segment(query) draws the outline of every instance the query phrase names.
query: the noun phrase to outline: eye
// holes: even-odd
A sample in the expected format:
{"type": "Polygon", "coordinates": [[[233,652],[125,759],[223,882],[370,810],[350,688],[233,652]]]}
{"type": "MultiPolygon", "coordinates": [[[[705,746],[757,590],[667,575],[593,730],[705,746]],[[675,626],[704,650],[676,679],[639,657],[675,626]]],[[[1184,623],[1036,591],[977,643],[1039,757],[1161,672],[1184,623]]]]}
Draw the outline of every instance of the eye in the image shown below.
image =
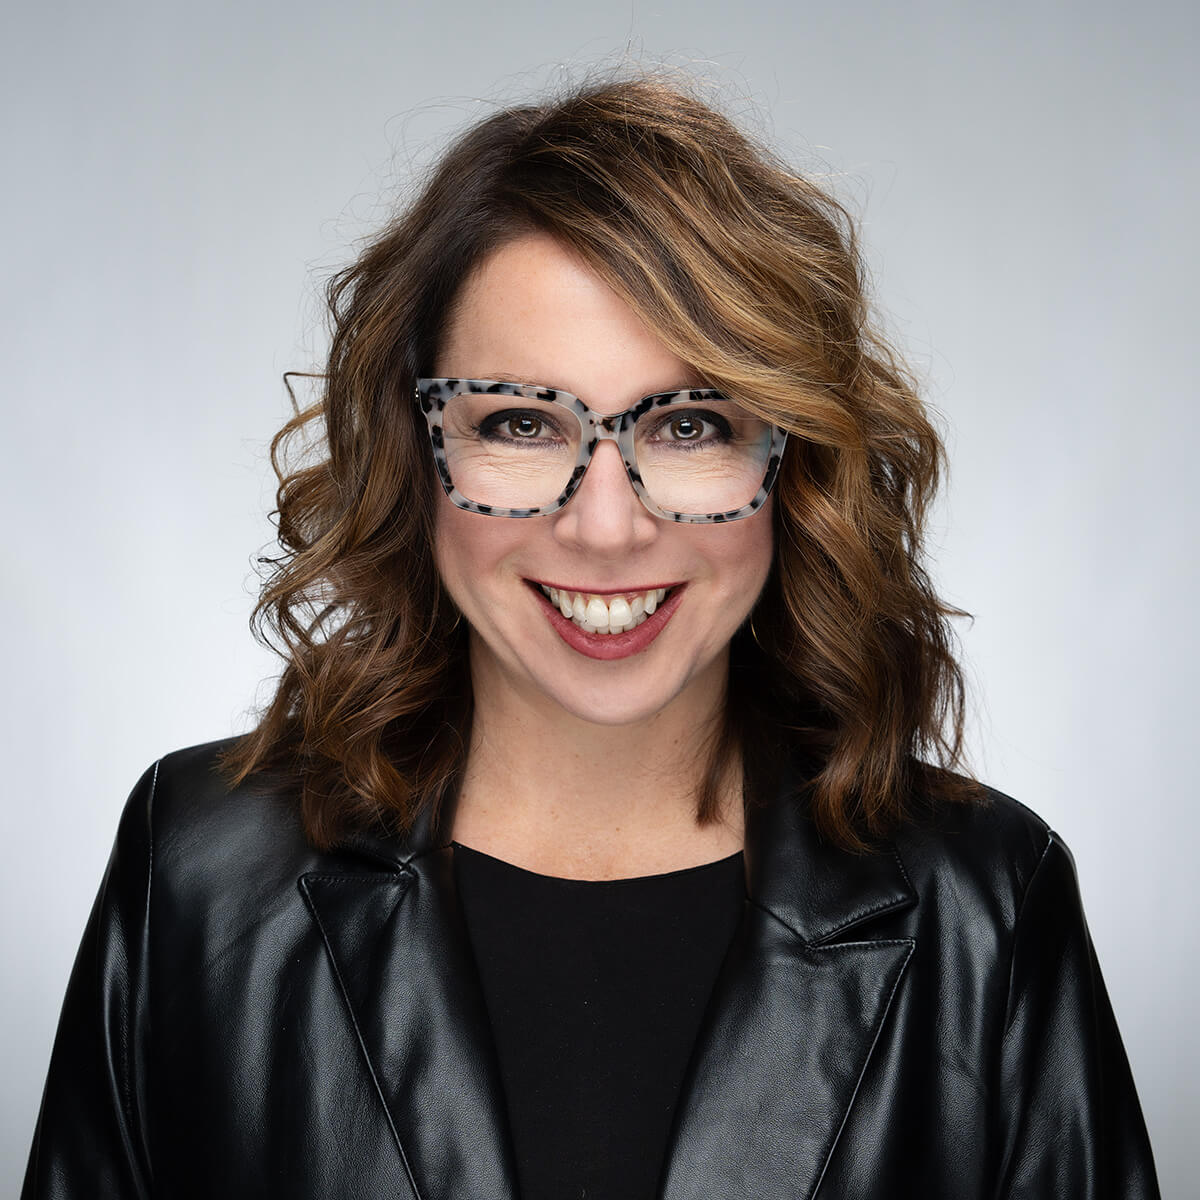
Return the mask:
{"type": "Polygon", "coordinates": [[[559,433],[541,415],[524,410],[513,410],[509,409],[491,414],[479,423],[478,430],[480,435],[486,438],[499,438],[516,441],[536,439],[555,436],[559,433]]]}
{"type": "Polygon", "coordinates": [[[502,427],[508,435],[518,439],[535,437],[539,436],[543,428],[543,422],[538,418],[524,414],[513,416],[504,421],[502,427]]]}
{"type": "Polygon", "coordinates": [[[733,433],[730,423],[722,414],[708,409],[689,409],[681,412],[665,414],[647,431],[651,440],[667,445],[686,446],[718,445],[730,440],[733,433]]]}

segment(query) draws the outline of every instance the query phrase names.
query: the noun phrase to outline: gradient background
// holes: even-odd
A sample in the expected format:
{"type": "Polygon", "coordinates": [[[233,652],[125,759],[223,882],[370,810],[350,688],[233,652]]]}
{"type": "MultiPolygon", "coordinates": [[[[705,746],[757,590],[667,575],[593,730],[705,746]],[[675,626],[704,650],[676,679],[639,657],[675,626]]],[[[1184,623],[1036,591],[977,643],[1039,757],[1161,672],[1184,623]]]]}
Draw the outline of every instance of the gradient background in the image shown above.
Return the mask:
{"type": "Polygon", "coordinates": [[[324,343],[318,287],[456,128],[598,62],[675,63],[713,80],[729,112],[803,168],[825,175],[861,218],[879,300],[945,422],[953,469],[929,547],[943,594],[976,615],[959,626],[972,684],[971,762],[984,779],[1045,815],[1074,850],[1093,934],[1133,1066],[1168,1197],[1194,1183],[1200,1092],[1196,1006],[1196,545],[1197,7],[1190,3],[738,3],[442,3],[165,3],[28,4],[4,17],[4,229],[2,469],[7,793],[2,811],[3,1043],[0,1191],[15,1191],[24,1165],[62,992],[126,794],[144,767],[165,751],[245,729],[259,682],[277,669],[245,629],[254,589],[250,558],[269,542],[273,486],[264,444],[288,411],[279,373],[317,363],[324,343]]]}

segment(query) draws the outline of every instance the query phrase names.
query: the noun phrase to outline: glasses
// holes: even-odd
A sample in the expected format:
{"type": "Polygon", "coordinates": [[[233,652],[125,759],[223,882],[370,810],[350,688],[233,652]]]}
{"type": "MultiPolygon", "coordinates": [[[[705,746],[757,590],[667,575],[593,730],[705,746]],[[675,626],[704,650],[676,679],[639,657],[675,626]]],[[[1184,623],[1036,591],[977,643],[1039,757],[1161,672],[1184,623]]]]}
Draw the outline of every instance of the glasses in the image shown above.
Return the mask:
{"type": "Polygon", "coordinates": [[[552,513],[563,507],[576,491],[600,442],[616,442],[635,494],[653,515],[681,523],[721,523],[748,517],[763,506],[776,480],[787,432],[753,414],[712,388],[682,389],[648,395],[623,412],[605,417],[566,391],[536,385],[472,379],[419,378],[413,396],[426,418],[440,482],[452,503],[462,509],[487,515],[522,518],[552,513]]]}

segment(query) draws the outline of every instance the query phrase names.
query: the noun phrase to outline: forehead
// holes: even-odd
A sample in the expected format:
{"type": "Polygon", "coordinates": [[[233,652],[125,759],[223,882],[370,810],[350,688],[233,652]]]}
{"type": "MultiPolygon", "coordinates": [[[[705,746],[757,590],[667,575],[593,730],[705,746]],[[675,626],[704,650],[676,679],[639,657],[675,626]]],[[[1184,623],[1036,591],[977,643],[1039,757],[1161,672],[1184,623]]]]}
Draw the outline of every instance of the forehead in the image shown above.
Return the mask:
{"type": "Polygon", "coordinates": [[[434,367],[436,376],[532,383],[571,392],[600,411],[621,411],[646,394],[702,384],[696,372],[667,348],[638,314],[571,250],[547,234],[532,234],[513,240],[489,254],[464,281],[443,334],[434,367]]]}

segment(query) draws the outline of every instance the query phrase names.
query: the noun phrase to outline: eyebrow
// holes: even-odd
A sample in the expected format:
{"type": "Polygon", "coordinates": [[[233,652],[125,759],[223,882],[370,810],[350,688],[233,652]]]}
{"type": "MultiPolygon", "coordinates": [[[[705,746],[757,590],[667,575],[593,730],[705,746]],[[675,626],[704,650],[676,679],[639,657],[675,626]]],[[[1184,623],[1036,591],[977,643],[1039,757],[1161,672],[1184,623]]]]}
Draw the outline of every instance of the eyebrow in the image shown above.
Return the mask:
{"type": "Polygon", "coordinates": [[[558,391],[570,391],[570,389],[540,382],[536,382],[527,377],[521,377],[503,372],[495,372],[479,377],[499,382],[523,384],[546,388],[551,388],[558,391]]]}
{"type": "MultiPolygon", "coordinates": [[[[577,395],[571,389],[557,385],[534,380],[526,377],[520,377],[504,372],[493,372],[489,374],[475,377],[504,383],[521,384],[565,392],[570,395],[577,395]]],[[[696,383],[679,383],[674,385],[655,389],[643,395],[654,395],[667,392],[686,390],[697,390],[703,388],[711,388],[710,384],[696,383]]]]}

